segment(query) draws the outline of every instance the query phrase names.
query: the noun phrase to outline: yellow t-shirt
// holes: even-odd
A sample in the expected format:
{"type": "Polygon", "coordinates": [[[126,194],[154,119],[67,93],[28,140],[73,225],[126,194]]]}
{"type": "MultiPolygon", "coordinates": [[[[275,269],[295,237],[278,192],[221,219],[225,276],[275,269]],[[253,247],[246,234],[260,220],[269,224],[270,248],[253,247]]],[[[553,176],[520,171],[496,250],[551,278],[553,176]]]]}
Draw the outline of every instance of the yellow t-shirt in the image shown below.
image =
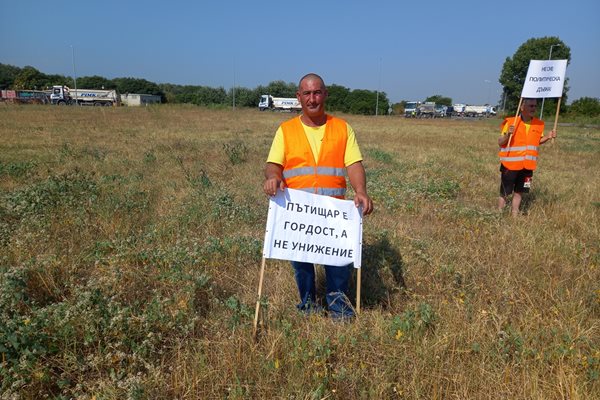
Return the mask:
{"type": "MultiPolygon", "coordinates": [[[[511,124],[506,123],[503,128],[501,133],[502,137],[506,135],[511,124]]],[[[525,129],[526,135],[529,131],[530,127],[530,123],[527,123],[523,121],[520,121],[521,124],[522,122],[525,126],[525,129]]]]}
{"type": "MultiPolygon", "coordinates": [[[[506,124],[504,125],[501,133],[501,136],[505,136],[507,134],[508,130],[511,125],[512,124],[506,124]]],[[[528,134],[530,127],[531,124],[523,121],[524,120],[519,121],[525,125],[525,133],[528,134]]],[[[543,137],[545,135],[542,133],[541,137],[543,137]]]]}
{"type": "MultiPolygon", "coordinates": [[[[351,126],[347,123],[347,141],[344,159],[344,163],[346,167],[363,159],[353,130],[351,126]]],[[[266,162],[278,164],[283,166],[285,162],[285,154],[283,132],[281,125],[277,130],[266,162]]],[[[315,163],[318,162],[318,158],[323,137],[325,133],[325,125],[318,127],[311,127],[302,123],[307,138],[311,147],[312,152],[315,159],[315,163]]]]}

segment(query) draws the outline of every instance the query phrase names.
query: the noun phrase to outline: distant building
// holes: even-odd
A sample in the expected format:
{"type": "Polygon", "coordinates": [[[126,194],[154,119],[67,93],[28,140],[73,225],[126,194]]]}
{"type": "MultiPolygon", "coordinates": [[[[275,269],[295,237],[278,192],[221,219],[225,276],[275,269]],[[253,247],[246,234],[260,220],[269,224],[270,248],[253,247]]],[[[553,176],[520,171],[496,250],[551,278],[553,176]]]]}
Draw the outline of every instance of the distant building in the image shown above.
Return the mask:
{"type": "Polygon", "coordinates": [[[133,94],[129,93],[127,94],[120,94],[122,104],[128,106],[139,106],[151,104],[161,104],[161,96],[157,95],[143,94],[133,94]]]}

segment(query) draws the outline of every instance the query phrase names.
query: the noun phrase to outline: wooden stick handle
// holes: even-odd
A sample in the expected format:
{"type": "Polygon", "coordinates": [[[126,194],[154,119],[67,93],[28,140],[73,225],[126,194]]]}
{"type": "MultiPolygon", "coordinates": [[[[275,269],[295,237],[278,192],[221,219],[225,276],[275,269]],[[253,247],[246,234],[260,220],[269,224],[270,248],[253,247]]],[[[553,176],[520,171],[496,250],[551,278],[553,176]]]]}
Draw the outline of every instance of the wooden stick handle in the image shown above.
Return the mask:
{"type": "MultiPolygon", "coordinates": [[[[559,112],[560,107],[562,98],[561,96],[558,101],[556,110],[554,123],[553,128],[554,131],[556,131],[557,127],[559,112]]],[[[554,138],[552,138],[553,143],[554,142],[554,138]]]]}
{"type": "Polygon", "coordinates": [[[362,267],[358,268],[357,275],[356,299],[356,308],[357,314],[360,314],[361,310],[361,275],[362,267]]]}
{"type": "Polygon", "coordinates": [[[255,341],[257,337],[258,323],[260,307],[260,303],[262,294],[262,288],[263,284],[266,259],[264,256],[262,259],[260,274],[258,290],[258,298],[256,304],[254,323],[253,337],[255,341]]]}
{"type": "MultiPolygon", "coordinates": [[[[516,126],[517,120],[521,106],[523,99],[521,96],[520,99],[512,126],[516,126]]],[[[512,132],[509,136],[508,142],[507,142],[506,146],[507,148],[510,147],[510,142],[512,138],[513,134],[512,132]]]]}

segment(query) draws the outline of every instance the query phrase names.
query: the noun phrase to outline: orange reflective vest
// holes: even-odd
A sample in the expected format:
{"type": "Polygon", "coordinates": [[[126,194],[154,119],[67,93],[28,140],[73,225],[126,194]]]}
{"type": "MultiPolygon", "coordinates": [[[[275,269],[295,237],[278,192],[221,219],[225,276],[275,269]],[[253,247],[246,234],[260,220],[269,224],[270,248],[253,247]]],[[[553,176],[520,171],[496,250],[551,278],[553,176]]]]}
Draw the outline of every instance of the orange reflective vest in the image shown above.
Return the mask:
{"type": "MultiPolygon", "coordinates": [[[[517,119],[515,130],[510,141],[505,147],[501,147],[499,151],[499,155],[502,165],[510,170],[520,170],[522,169],[535,170],[537,165],[538,151],[544,128],[544,122],[536,118],[531,118],[529,130],[527,131],[524,123],[519,116],[517,119]]],[[[512,125],[515,118],[506,118],[501,125],[501,128],[507,124],[512,125]]]]}
{"type": "Polygon", "coordinates": [[[347,125],[344,120],[327,115],[324,137],[321,144],[319,157],[316,163],[299,116],[281,124],[283,134],[285,151],[285,163],[283,167],[283,177],[287,187],[340,198],[344,198],[346,191],[346,171],[344,160],[347,141],[347,125]]]}

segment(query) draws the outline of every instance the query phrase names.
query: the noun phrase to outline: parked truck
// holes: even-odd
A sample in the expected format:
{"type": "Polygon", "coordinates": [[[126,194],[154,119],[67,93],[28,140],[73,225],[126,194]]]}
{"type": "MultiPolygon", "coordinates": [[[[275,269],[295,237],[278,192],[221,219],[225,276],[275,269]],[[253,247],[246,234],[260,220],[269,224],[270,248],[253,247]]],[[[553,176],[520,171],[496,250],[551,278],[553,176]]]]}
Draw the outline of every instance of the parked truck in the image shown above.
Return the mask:
{"type": "Polygon", "coordinates": [[[436,116],[436,108],[435,110],[436,105],[435,102],[425,102],[417,107],[417,118],[435,118],[436,116]]]}
{"type": "Polygon", "coordinates": [[[50,96],[51,103],[57,105],[72,105],[76,104],[81,105],[104,106],[116,106],[120,104],[120,98],[116,90],[77,89],[71,89],[66,86],[53,86],[50,96]]]}
{"type": "Polygon", "coordinates": [[[294,111],[299,112],[302,108],[300,102],[295,98],[288,98],[274,97],[270,95],[262,95],[258,106],[260,111],[268,110],[277,111],[294,111]]]}
{"type": "Polygon", "coordinates": [[[477,106],[479,105],[466,105],[464,109],[464,115],[468,117],[488,117],[494,115],[496,115],[496,111],[494,107],[487,105],[477,106]]]}
{"type": "Polygon", "coordinates": [[[453,105],[452,116],[459,117],[488,117],[496,115],[496,111],[495,107],[488,105],[472,105],[460,104],[458,103],[453,105]]]}
{"type": "Polygon", "coordinates": [[[460,117],[465,115],[464,114],[464,113],[466,105],[461,103],[455,103],[453,106],[452,116],[460,117]]]}
{"type": "Polygon", "coordinates": [[[418,101],[408,101],[405,103],[404,112],[404,117],[409,118],[416,118],[417,116],[417,111],[418,107],[422,104],[418,101]]]}

